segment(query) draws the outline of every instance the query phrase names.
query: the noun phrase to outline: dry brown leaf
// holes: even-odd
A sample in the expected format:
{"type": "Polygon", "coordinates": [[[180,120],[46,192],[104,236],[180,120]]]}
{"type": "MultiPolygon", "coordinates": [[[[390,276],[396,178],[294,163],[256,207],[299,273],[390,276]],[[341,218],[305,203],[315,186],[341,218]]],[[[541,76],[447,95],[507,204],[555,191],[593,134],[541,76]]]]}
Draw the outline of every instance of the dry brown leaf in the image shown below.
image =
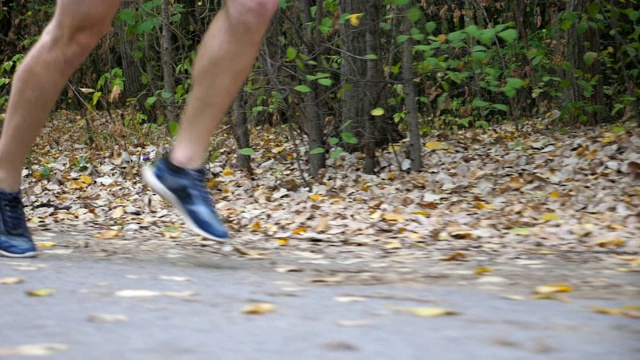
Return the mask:
{"type": "Polygon", "coordinates": [[[273,312],[276,310],[276,306],[274,304],[268,303],[256,303],[248,305],[244,308],[243,308],[242,312],[245,314],[256,315],[260,315],[273,312]]]}
{"type": "Polygon", "coordinates": [[[570,285],[566,283],[555,283],[553,284],[548,284],[539,286],[535,288],[535,293],[538,294],[548,294],[557,293],[572,292],[574,288],[570,285]]]}
{"type": "Polygon", "coordinates": [[[465,260],[467,257],[464,253],[460,252],[456,252],[440,259],[443,261],[458,261],[465,260]]]}

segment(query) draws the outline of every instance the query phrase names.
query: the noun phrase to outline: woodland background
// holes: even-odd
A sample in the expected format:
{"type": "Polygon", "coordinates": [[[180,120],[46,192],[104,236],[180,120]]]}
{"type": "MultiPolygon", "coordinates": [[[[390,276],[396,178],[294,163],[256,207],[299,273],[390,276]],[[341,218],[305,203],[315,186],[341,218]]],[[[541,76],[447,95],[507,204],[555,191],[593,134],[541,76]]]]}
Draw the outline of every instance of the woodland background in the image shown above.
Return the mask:
{"type": "MultiPolygon", "coordinates": [[[[640,8],[638,0],[446,0],[281,0],[281,7],[267,35],[255,67],[229,113],[228,124],[237,142],[237,166],[250,171],[252,150],[250,129],[288,125],[287,135],[300,142],[310,174],[316,174],[343,151],[364,153],[363,172],[375,173],[378,148],[407,139],[403,148],[410,162],[405,166],[417,171],[425,166],[422,161],[423,137],[438,129],[490,128],[510,121],[518,126],[528,121],[553,120],[558,132],[569,126],[592,126],[608,122],[638,121],[640,26],[640,8]]],[[[109,131],[97,131],[87,119],[87,140],[135,133],[140,125],[149,131],[175,133],[180,110],[188,96],[192,63],[200,39],[211,19],[222,6],[222,1],[125,0],[110,32],[70,82],[57,107],[82,114],[103,112],[112,126],[109,131]]],[[[12,74],[54,12],[54,1],[1,0],[0,5],[0,107],[7,104],[12,74]]]]}

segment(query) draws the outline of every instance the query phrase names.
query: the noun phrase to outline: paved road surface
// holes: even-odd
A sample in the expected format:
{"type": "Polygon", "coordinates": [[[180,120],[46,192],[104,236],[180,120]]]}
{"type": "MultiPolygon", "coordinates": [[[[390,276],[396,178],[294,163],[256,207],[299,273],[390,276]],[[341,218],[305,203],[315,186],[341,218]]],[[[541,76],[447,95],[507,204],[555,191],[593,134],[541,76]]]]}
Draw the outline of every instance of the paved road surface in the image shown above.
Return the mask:
{"type": "Polygon", "coordinates": [[[590,311],[591,306],[617,307],[640,304],[640,298],[621,300],[573,300],[567,303],[553,300],[509,300],[502,297],[503,293],[466,287],[446,287],[424,284],[407,284],[367,286],[312,284],[301,273],[276,273],[263,261],[224,260],[208,262],[182,260],[135,260],[119,259],[101,260],[74,255],[44,255],[34,260],[0,259],[0,278],[17,277],[24,279],[24,283],[0,286],[0,358],[17,358],[43,351],[52,359],[399,359],[602,359],[623,360],[640,359],[640,320],[621,316],[603,315],[590,311]],[[398,311],[398,307],[439,307],[457,311],[458,316],[422,317],[398,311]],[[242,310],[251,303],[272,303],[276,311],[260,315],[246,315],[242,310]],[[54,288],[54,295],[43,297],[26,296],[26,291],[54,288]],[[122,290],[145,290],[149,296],[122,297],[122,290]]]}

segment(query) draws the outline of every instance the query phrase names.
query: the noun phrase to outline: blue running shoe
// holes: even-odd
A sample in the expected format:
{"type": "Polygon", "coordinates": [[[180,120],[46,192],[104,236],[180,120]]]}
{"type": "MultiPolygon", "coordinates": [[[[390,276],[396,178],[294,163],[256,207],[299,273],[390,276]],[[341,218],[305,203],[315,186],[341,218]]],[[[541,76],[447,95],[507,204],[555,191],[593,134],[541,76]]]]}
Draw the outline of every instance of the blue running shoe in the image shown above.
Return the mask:
{"type": "Polygon", "coordinates": [[[26,223],[23,205],[20,192],[10,193],[0,190],[0,255],[8,257],[19,258],[34,257],[36,254],[36,249],[26,223]]]}
{"type": "Polygon", "coordinates": [[[174,206],[183,217],[190,228],[201,236],[214,240],[223,241],[229,238],[229,235],[213,206],[213,202],[205,186],[205,169],[193,170],[181,168],[172,164],[165,157],[154,165],[145,167],[142,172],[143,179],[151,188],[163,198],[174,206]]]}

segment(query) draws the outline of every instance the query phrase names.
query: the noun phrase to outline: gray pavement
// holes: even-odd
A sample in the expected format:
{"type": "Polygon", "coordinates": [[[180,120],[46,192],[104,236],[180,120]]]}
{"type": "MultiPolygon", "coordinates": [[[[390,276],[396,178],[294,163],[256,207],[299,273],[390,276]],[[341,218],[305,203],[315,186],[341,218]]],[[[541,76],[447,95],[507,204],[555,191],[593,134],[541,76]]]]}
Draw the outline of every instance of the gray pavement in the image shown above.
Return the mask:
{"type": "Polygon", "coordinates": [[[45,254],[36,259],[26,260],[0,259],[0,278],[17,277],[24,279],[23,283],[0,286],[0,358],[19,358],[44,349],[47,358],[58,359],[453,359],[640,359],[640,319],[599,314],[590,310],[591,306],[616,307],[640,305],[638,299],[573,299],[569,302],[549,300],[512,300],[504,298],[502,292],[474,288],[411,283],[376,285],[331,285],[310,283],[303,273],[279,273],[270,268],[268,260],[254,261],[227,259],[205,262],[187,258],[170,260],[98,259],[87,256],[45,254]],[[459,312],[454,316],[422,317],[396,310],[408,307],[439,307],[459,312]],[[272,303],[276,311],[259,315],[244,314],[242,310],[251,303],[272,303]],[[25,292],[44,288],[55,289],[53,296],[30,297],[25,292]],[[123,297],[122,290],[136,290],[140,296],[123,297]]]}

